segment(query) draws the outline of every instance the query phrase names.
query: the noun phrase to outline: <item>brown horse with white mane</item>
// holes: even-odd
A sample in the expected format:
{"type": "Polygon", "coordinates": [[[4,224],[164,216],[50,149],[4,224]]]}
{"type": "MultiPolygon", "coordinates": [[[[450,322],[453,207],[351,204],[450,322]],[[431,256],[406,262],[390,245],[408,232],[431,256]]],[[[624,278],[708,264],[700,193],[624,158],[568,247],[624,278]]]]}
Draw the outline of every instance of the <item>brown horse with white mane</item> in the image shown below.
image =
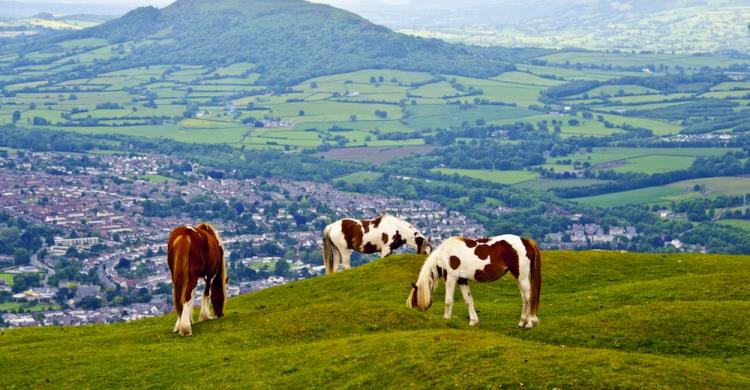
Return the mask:
{"type": "Polygon", "coordinates": [[[200,320],[208,320],[214,318],[209,311],[208,300],[210,299],[215,317],[222,317],[227,296],[227,287],[228,279],[223,246],[217,233],[211,225],[204,223],[193,227],[180,226],[174,229],[169,236],[167,252],[168,263],[172,277],[174,305],[178,317],[173,332],[178,332],[182,336],[189,336],[193,333],[191,327],[193,302],[192,298],[199,279],[203,278],[205,282],[205,289],[201,301],[200,320]]]}

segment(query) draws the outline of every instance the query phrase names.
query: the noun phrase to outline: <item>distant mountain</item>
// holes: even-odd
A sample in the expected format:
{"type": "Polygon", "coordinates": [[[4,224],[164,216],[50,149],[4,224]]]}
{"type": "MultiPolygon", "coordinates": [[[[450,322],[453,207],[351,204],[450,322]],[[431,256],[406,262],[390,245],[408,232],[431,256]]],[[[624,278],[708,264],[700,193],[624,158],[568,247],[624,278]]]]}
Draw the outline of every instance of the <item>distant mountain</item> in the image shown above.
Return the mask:
{"type": "Polygon", "coordinates": [[[224,64],[242,61],[255,63],[262,74],[260,82],[275,85],[284,85],[318,75],[338,73],[366,68],[392,68],[474,76],[488,76],[500,73],[510,65],[502,59],[504,53],[498,50],[486,50],[450,44],[439,40],[418,38],[396,33],[352,13],[326,5],[309,3],[301,0],[180,0],[162,9],[151,7],[138,8],[119,18],[100,25],[61,37],[56,40],[93,37],[105,39],[112,43],[142,40],[156,40],[156,44],[142,45],[127,58],[128,65],[165,64],[224,64]]]}
{"type": "MultiPolygon", "coordinates": [[[[535,20],[544,19],[557,24],[576,24],[580,18],[587,19],[595,18],[605,21],[614,19],[622,20],[633,15],[647,16],[653,13],[705,5],[709,2],[705,0],[668,0],[660,1],[638,0],[469,0],[458,2],[447,0],[413,0],[403,4],[391,4],[381,1],[360,1],[344,7],[369,18],[375,22],[398,27],[435,26],[485,25],[500,26],[519,26],[535,20]]],[[[729,0],[720,3],[748,3],[742,0],[729,0]]]]}
{"type": "Polygon", "coordinates": [[[390,5],[383,3],[362,2],[351,4],[346,7],[374,21],[407,33],[425,37],[435,37],[452,41],[484,45],[566,47],[574,46],[589,49],[670,50],[694,52],[731,50],[750,52],[748,25],[750,18],[750,0],[666,0],[662,1],[626,0],[469,0],[460,3],[444,0],[415,0],[401,5],[390,5]]]}
{"type": "Polygon", "coordinates": [[[125,13],[133,8],[125,5],[104,5],[56,1],[40,2],[0,1],[0,18],[8,19],[29,18],[40,13],[48,13],[56,15],[90,14],[103,15],[112,15],[117,16],[125,13]]]}

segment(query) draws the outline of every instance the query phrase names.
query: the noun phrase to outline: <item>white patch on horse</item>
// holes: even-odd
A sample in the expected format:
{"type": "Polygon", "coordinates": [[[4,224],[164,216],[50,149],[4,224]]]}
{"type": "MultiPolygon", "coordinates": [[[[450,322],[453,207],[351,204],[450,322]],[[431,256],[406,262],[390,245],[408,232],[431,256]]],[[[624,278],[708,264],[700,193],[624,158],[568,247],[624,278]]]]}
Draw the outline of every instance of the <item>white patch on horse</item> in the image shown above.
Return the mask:
{"type": "MultiPolygon", "coordinates": [[[[183,304],[181,316],[179,320],[179,334],[182,336],[191,336],[192,332],[191,325],[192,320],[193,298],[183,304]]],[[[192,290],[189,295],[192,297],[192,290]]]]}
{"type": "Polygon", "coordinates": [[[209,320],[214,318],[213,317],[209,309],[209,305],[210,295],[202,295],[201,300],[200,320],[203,321],[209,320]]]}

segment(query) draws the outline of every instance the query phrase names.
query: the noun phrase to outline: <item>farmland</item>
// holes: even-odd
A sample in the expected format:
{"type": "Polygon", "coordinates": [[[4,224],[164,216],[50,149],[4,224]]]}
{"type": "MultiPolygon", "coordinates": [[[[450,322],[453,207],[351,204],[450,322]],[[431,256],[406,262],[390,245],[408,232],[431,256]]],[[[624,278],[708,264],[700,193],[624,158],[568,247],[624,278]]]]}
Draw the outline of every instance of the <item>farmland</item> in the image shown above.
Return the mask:
{"type": "Polygon", "coordinates": [[[434,171],[449,175],[459,175],[493,182],[501,184],[516,184],[532,180],[538,177],[537,173],[526,171],[502,171],[482,170],[460,169],[436,168],[434,171]]]}
{"type": "MultiPolygon", "coordinates": [[[[713,201],[724,196],[744,195],[727,184],[678,183],[686,179],[708,181],[711,175],[731,177],[750,173],[745,146],[750,135],[750,60],[740,55],[655,52],[482,48],[461,49],[435,41],[417,40],[381,30],[396,42],[412,42],[418,50],[401,53],[386,42],[377,50],[359,51],[375,41],[344,42],[339,35],[320,30],[316,18],[309,28],[322,33],[316,56],[298,54],[311,43],[295,40],[271,45],[273,50],[244,45],[233,45],[230,57],[220,50],[247,32],[257,33],[258,43],[269,33],[262,26],[277,28],[280,24],[255,13],[265,6],[282,11],[278,2],[255,9],[227,0],[239,19],[235,30],[218,42],[183,31],[155,33],[137,31],[113,41],[93,35],[41,46],[28,46],[0,56],[0,124],[13,131],[48,130],[86,134],[87,140],[109,138],[113,143],[101,149],[118,149],[120,144],[166,140],[184,143],[164,150],[193,150],[189,158],[203,158],[203,148],[227,156],[228,161],[208,160],[232,175],[278,175],[306,180],[311,176],[345,190],[433,200],[466,213],[493,232],[513,230],[541,235],[563,231],[570,218],[590,210],[585,204],[603,207],[650,204],[666,207],[682,201],[713,201]],[[532,228],[523,222],[540,215],[540,204],[550,208],[532,228]],[[279,156],[286,164],[265,165],[267,156],[279,156]],[[351,48],[352,57],[337,58],[341,47],[351,48]],[[505,213],[503,221],[489,217],[488,210],[505,213]],[[439,46],[442,54],[437,58],[426,52],[439,46]]],[[[179,9],[161,22],[174,28],[192,17],[179,9]]],[[[341,17],[361,40],[361,20],[341,17]]],[[[156,183],[169,180],[168,175],[142,178],[156,183]]],[[[215,20],[211,8],[198,10],[207,19],[215,20]]],[[[627,249],[640,250],[649,245],[640,240],[627,249]]],[[[225,34],[208,24],[205,31],[225,34]]],[[[294,2],[301,7],[318,7],[310,3],[294,2]]],[[[635,222],[621,216],[621,225],[635,222]]],[[[275,38],[287,33],[274,30],[275,38]]],[[[646,227],[654,224],[639,218],[646,227]]]]}
{"type": "Polygon", "coordinates": [[[722,195],[729,196],[750,194],[750,178],[742,177],[716,177],[712,178],[688,180],[672,183],[668,185],[594,196],[575,199],[577,201],[589,205],[601,207],[614,207],[632,204],[642,204],[661,203],[680,200],[694,199],[704,197],[711,198],[722,195]]]}

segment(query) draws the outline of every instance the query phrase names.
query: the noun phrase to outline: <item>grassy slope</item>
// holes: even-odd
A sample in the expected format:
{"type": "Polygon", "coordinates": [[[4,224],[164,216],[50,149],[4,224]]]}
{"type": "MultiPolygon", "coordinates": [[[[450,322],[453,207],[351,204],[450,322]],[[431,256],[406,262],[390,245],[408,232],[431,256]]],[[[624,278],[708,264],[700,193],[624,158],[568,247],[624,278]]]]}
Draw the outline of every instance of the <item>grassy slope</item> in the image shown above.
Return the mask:
{"type": "MultiPolygon", "coordinates": [[[[649,387],[742,388],[750,387],[749,331],[742,313],[750,309],[750,265],[748,257],[689,255],[672,256],[605,252],[549,252],[544,255],[544,284],[540,328],[528,331],[516,329],[520,306],[517,289],[509,278],[491,285],[472,284],[480,320],[479,326],[470,330],[464,305],[457,299],[453,321],[442,320],[442,304],[437,302],[426,314],[405,308],[403,301],[423,259],[418,256],[396,256],[333,276],[302,281],[236,298],[228,303],[226,318],[195,325],[192,338],[180,338],[170,333],[175,318],[168,316],[119,325],[11,330],[0,332],[0,363],[5,369],[4,383],[24,387],[161,387],[215,385],[249,388],[273,385],[294,388],[340,386],[398,387],[415,386],[457,387],[498,385],[533,388],[649,387]]],[[[442,301],[442,284],[437,294],[442,301]]]]}

